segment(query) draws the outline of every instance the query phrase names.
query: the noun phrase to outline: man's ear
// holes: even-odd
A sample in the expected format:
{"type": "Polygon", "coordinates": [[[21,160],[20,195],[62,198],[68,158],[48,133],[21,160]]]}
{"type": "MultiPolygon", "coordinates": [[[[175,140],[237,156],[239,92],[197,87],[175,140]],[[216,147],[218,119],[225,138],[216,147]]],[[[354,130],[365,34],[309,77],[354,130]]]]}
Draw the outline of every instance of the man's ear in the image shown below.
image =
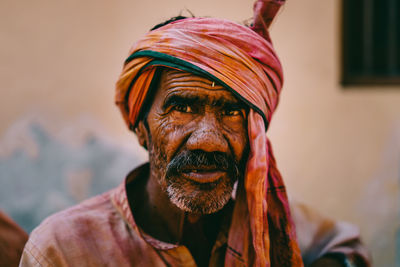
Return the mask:
{"type": "Polygon", "coordinates": [[[142,146],[146,149],[148,149],[148,142],[149,142],[148,138],[148,134],[147,129],[144,124],[143,120],[141,120],[140,122],[139,120],[137,127],[135,128],[135,132],[138,138],[138,140],[141,146],[142,146]]]}

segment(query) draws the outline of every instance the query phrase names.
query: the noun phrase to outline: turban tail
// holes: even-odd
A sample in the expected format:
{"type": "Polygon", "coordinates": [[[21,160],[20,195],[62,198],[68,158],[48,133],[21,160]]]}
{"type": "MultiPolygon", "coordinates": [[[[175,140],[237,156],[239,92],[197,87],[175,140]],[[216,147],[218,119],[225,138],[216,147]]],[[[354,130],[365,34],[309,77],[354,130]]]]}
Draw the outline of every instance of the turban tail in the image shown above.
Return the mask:
{"type": "Polygon", "coordinates": [[[133,46],[116,86],[116,103],[120,108],[125,120],[130,127],[134,126],[138,119],[139,113],[155,75],[157,66],[165,66],[193,73],[211,80],[223,86],[250,106],[248,118],[248,132],[250,151],[244,179],[238,187],[233,216],[228,238],[228,245],[225,260],[225,266],[285,266],[303,266],[296,239],[295,230],[289,211],[289,205],[281,176],[277,168],[270,144],[266,136],[266,129],[277,104],[283,80],[282,68],[269,38],[268,27],[283,1],[259,0],[254,5],[254,23],[250,28],[225,20],[210,18],[189,18],[173,22],[150,32],[133,46]]]}

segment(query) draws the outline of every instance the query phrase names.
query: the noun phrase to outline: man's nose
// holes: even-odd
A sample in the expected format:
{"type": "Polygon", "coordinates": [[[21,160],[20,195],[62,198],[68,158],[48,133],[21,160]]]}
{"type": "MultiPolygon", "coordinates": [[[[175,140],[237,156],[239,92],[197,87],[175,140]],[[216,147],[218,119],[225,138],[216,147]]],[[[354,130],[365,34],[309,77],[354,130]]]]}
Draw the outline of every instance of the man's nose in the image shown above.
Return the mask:
{"type": "Polygon", "coordinates": [[[189,150],[202,150],[208,152],[228,152],[229,148],[228,142],[222,132],[222,127],[216,118],[216,114],[211,113],[207,114],[207,112],[197,124],[195,130],[191,134],[188,139],[186,145],[189,150]]]}

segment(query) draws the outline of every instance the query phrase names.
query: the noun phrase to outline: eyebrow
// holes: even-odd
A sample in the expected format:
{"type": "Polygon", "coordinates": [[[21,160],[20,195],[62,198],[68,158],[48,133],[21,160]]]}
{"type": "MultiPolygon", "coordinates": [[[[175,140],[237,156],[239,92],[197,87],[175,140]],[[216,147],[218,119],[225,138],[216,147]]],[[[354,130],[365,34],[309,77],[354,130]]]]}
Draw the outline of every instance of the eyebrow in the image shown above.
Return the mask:
{"type": "Polygon", "coordinates": [[[221,98],[211,101],[208,97],[188,95],[174,94],[170,94],[172,95],[167,96],[163,104],[163,109],[166,109],[171,106],[176,105],[194,105],[194,104],[202,106],[207,104],[223,108],[224,109],[246,109],[249,107],[244,103],[235,99],[231,99],[221,98]]]}
{"type": "Polygon", "coordinates": [[[174,94],[173,94],[165,98],[162,108],[165,109],[169,108],[167,107],[173,106],[179,104],[188,105],[192,105],[200,100],[200,98],[196,96],[185,96],[174,94]]]}
{"type": "Polygon", "coordinates": [[[242,101],[232,100],[222,99],[218,99],[212,103],[212,105],[221,107],[223,109],[245,109],[248,107],[242,101]]]}

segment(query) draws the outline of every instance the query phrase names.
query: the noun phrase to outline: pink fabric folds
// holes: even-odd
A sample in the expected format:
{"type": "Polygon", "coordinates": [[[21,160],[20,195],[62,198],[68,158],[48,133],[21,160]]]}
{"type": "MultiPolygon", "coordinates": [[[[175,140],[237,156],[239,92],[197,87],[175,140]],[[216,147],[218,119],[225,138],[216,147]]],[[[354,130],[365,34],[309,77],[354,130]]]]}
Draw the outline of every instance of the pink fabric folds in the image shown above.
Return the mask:
{"type": "Polygon", "coordinates": [[[190,18],[177,21],[150,32],[134,45],[126,62],[116,87],[116,102],[129,126],[135,124],[154,75],[155,65],[165,65],[157,61],[167,61],[172,64],[165,64],[183,70],[191,69],[195,71],[205,73],[216,82],[227,87],[251,106],[248,118],[248,133],[250,145],[250,154],[247,164],[244,182],[239,185],[228,241],[228,245],[224,266],[237,266],[237,262],[242,262],[246,266],[303,266],[289,209],[289,205],[281,176],[277,168],[270,144],[266,136],[266,130],[277,105],[283,81],[283,77],[281,65],[270,41],[268,27],[283,1],[258,1],[254,4],[254,23],[250,28],[225,20],[210,18],[190,18]]]}

